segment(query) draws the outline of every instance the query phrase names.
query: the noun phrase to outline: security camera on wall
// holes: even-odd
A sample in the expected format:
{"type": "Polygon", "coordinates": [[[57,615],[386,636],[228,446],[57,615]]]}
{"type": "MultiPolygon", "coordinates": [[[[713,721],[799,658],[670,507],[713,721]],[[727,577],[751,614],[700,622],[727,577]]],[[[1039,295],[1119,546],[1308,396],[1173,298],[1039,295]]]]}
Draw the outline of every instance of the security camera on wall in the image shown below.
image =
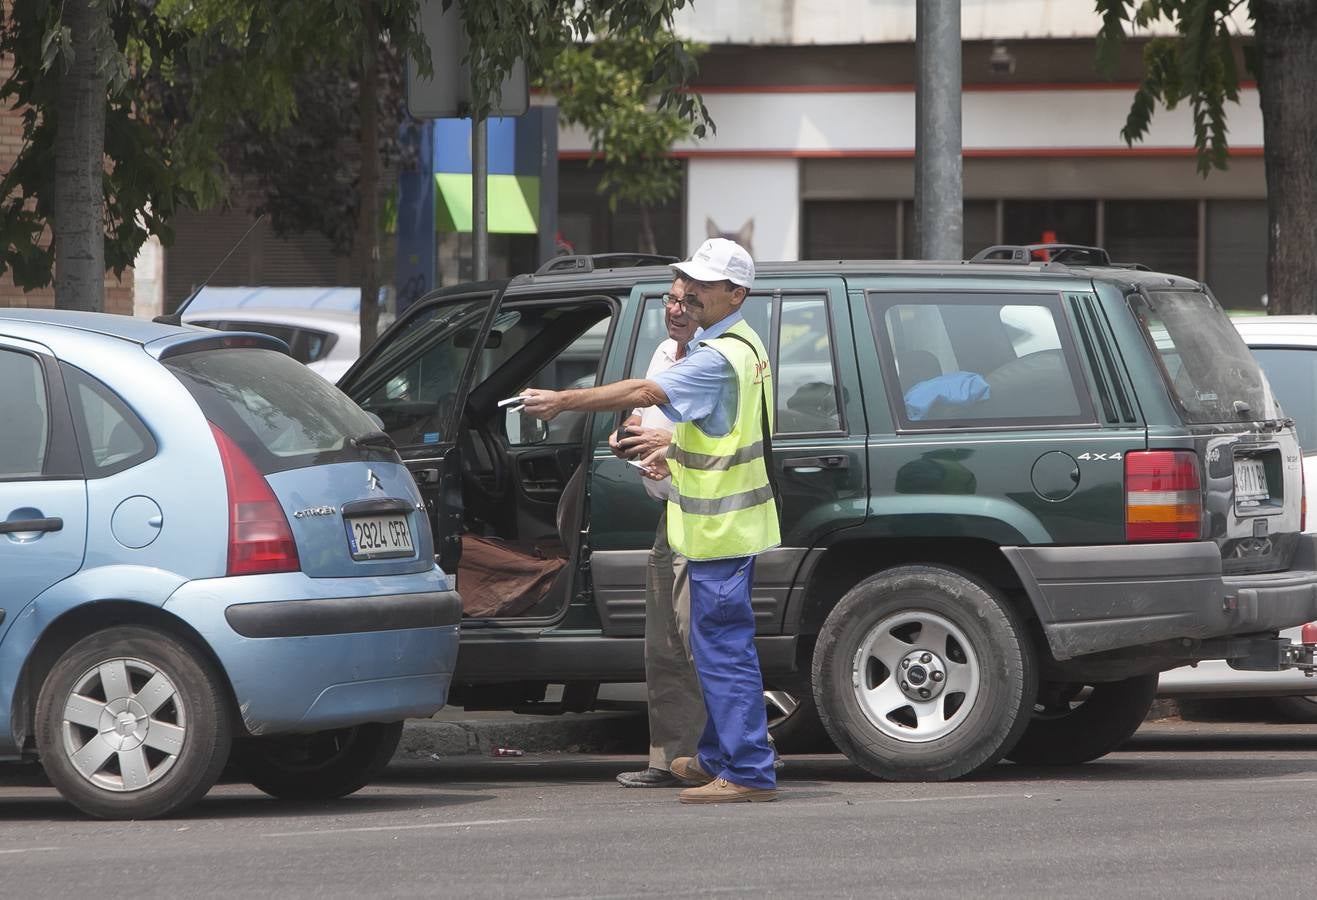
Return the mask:
{"type": "Polygon", "coordinates": [[[989,59],[989,68],[992,73],[1004,75],[1013,74],[1015,70],[1016,59],[1003,42],[994,42],[989,59]]]}

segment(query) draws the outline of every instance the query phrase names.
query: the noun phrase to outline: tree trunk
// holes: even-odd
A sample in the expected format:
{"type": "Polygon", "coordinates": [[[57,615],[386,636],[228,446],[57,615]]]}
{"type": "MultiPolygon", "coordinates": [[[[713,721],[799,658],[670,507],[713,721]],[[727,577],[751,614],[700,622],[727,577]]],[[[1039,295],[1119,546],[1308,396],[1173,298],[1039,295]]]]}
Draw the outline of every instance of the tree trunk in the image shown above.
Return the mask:
{"type": "Polygon", "coordinates": [[[365,34],[362,50],[362,73],[359,91],[361,163],[359,185],[359,203],[357,229],[354,244],[360,264],[360,352],[364,353],[375,341],[378,331],[379,305],[379,217],[380,157],[378,111],[379,78],[378,57],[380,52],[379,27],[373,0],[360,0],[365,34]]]}
{"type": "Polygon", "coordinates": [[[653,254],[657,254],[656,242],[649,209],[647,205],[641,205],[640,210],[641,238],[642,245],[639,250],[644,253],[653,254]]]}
{"type": "Polygon", "coordinates": [[[1264,153],[1268,202],[1268,312],[1272,314],[1317,313],[1317,187],[1317,81],[1317,0],[1252,0],[1259,65],[1258,88],[1263,119],[1264,153]]]}
{"type": "Polygon", "coordinates": [[[63,5],[62,23],[70,29],[74,60],[67,69],[57,63],[58,94],[55,146],[55,174],[52,227],[55,263],[54,290],[56,308],[98,311],[104,310],[105,251],[104,246],[104,204],[103,189],[107,78],[100,73],[96,36],[108,29],[108,0],[67,0],[63,5]]]}

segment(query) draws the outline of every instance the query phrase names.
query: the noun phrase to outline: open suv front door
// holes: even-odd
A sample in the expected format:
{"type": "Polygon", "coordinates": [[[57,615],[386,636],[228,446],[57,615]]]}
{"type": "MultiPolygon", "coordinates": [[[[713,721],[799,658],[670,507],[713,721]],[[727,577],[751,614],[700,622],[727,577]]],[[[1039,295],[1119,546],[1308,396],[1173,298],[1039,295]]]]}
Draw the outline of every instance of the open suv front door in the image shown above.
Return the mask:
{"type": "Polygon", "coordinates": [[[502,289],[433,296],[414,305],[341,380],[338,386],[367,412],[378,417],[417,482],[431,519],[438,564],[448,574],[455,575],[460,558],[463,511],[460,452],[457,439],[479,349],[486,345],[503,296],[502,289]]]}

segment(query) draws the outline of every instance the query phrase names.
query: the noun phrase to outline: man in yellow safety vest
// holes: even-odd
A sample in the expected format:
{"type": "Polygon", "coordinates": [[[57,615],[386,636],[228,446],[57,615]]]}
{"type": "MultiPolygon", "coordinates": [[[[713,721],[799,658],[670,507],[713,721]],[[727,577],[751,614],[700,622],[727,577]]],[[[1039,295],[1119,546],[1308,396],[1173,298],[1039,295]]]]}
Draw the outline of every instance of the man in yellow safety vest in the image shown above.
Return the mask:
{"type": "Polygon", "coordinates": [[[755,555],[781,543],[771,464],[772,386],[768,352],[740,312],[754,281],[754,262],[743,247],[719,237],[704,242],[691,259],[673,266],[685,279],[682,306],[699,327],[683,360],[650,379],[633,379],[591,389],[557,392],[526,390],[525,411],[547,421],[565,410],[610,411],[657,406],[676,424],[672,445],[647,459],[647,476],[657,479],[672,475],[667,505],[668,538],[673,551],[688,558],[692,650],[708,715],[696,756],[673,760],[671,772],[694,786],[679,794],[684,804],[776,800],[776,781],[763,701],[751,599],[755,555]]]}

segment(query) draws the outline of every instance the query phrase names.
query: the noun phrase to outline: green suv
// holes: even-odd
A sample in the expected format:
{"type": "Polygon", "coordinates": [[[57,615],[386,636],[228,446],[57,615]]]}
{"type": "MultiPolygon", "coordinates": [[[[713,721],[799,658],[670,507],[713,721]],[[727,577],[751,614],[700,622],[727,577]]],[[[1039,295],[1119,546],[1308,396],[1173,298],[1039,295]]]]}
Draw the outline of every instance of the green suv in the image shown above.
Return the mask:
{"type": "MultiPolygon", "coordinates": [[[[1274,632],[1317,618],[1317,546],[1303,527],[1301,453],[1294,432],[1244,343],[1202,283],[1112,264],[1099,248],[1048,246],[1049,262],[1032,262],[1040,247],[994,247],[967,263],[805,262],[761,265],[744,315],[770,348],[778,408],[773,454],[781,496],[783,546],[759,557],[753,603],[767,698],[778,698],[780,740],[818,724],[857,765],[882,778],[928,780],[962,777],[998,762],[1075,763],[1103,756],[1134,732],[1152,702],[1159,671],[1200,659],[1228,657],[1237,668],[1282,668],[1294,654],[1274,632]]],[[[640,377],[665,331],[661,297],[672,281],[662,258],[564,257],[527,276],[442,290],[416,302],[339,383],[393,438],[427,500],[443,570],[456,574],[467,611],[450,702],[472,708],[551,712],[592,709],[600,683],[642,681],[645,565],[660,510],[634,469],[607,450],[618,416],[568,414],[546,425],[498,403],[527,387],[564,388],[640,377]]]]}

